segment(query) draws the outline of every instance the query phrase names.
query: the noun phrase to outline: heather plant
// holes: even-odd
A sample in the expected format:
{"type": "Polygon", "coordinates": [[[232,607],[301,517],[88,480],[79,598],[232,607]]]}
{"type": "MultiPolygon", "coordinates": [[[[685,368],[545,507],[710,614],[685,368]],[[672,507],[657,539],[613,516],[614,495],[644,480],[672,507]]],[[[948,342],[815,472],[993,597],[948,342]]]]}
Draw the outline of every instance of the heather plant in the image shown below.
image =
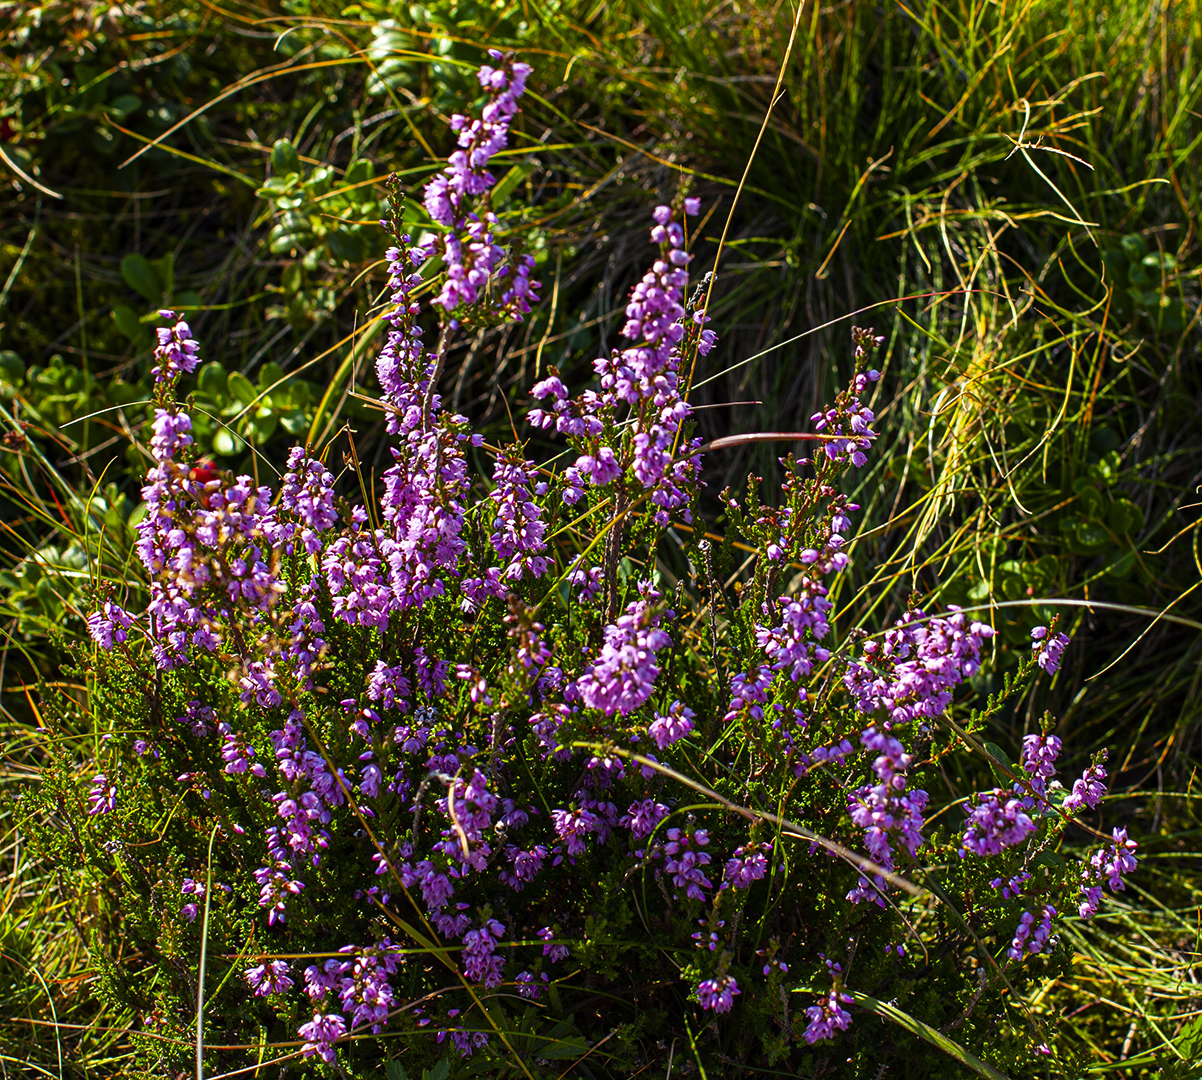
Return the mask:
{"type": "Polygon", "coordinates": [[[491,445],[444,402],[439,380],[456,334],[522,320],[541,296],[533,259],[490,207],[491,159],[505,148],[530,67],[497,51],[477,73],[486,101],[479,115],[450,117],[458,146],[412,209],[395,182],[388,215],[389,331],[375,364],[393,463],[377,478],[363,472],[350,431],[318,456],[302,445],[290,451],[278,490],[200,455],[184,391],[203,354],[186,320],[164,309],[155,351],[153,431],[135,549],[150,595],[99,586],[75,662],[88,687],[89,729],[68,712],[44,714],[52,758],[20,804],[25,826],[48,859],[83,871],[111,919],[92,946],[103,993],[139,1010],[142,1066],[157,1075],[196,1060],[211,1073],[277,1059],[325,1075],[406,1075],[440,1060],[443,1075],[560,1075],[571,1058],[597,1075],[665,1074],[678,1054],[705,1076],[768,1068],[851,1077],[890,1063],[909,1076],[1034,1075],[1059,1062],[1050,1021],[1025,1012],[1020,991],[1070,964],[1064,920],[1088,920],[1136,867],[1135,845],[1121,825],[1095,820],[1108,781],[1103,750],[1080,776],[1057,777],[1062,744],[1045,716],[1010,751],[981,739],[987,721],[1042,673],[1055,674],[1070,640],[1053,625],[1034,630],[1029,655],[986,696],[978,678],[991,663],[995,630],[967,609],[917,607],[877,632],[840,632],[831,590],[848,567],[858,507],[843,488],[874,452],[875,332],[853,329],[851,378],[806,431],[772,435],[808,449],[779,459],[784,482],[720,493],[727,529],[717,547],[694,525],[706,456],[723,450],[693,435],[690,378],[719,342],[707,313],[707,287],[691,280],[690,226],[703,207],[686,189],[651,211],[649,269],[628,297],[622,346],[593,362],[594,382],[575,391],[554,368],[529,389],[534,403],[507,445],[491,445]],[[995,785],[958,801],[942,779],[949,760],[973,753],[994,773],[995,785]],[[754,554],[745,571],[729,574],[736,540],[754,554]]]}

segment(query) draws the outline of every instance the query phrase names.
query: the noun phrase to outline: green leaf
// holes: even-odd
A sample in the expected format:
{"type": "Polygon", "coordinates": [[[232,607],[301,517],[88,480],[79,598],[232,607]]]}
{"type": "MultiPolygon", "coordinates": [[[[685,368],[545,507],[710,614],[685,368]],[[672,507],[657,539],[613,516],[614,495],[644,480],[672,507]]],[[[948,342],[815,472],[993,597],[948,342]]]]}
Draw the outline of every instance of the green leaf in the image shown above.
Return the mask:
{"type": "Polygon", "coordinates": [[[1129,234],[1120,241],[1121,247],[1129,262],[1134,263],[1140,262],[1148,252],[1147,243],[1139,234],[1129,234]]]}
{"type": "Polygon", "coordinates": [[[162,291],[165,296],[169,297],[173,296],[175,283],[174,268],[174,254],[169,251],[159,259],[153,260],[152,265],[157,271],[162,282],[162,291]]]}
{"type": "Polygon", "coordinates": [[[385,1069],[385,1074],[386,1080],[409,1080],[408,1074],[402,1064],[397,1060],[393,1059],[386,1062],[385,1069]]]}
{"type": "Polygon", "coordinates": [[[982,744],[990,757],[989,767],[998,785],[1007,788],[1013,781],[1002,768],[1009,769],[1011,773],[1018,773],[1019,769],[1009,761],[1008,756],[1004,750],[995,743],[987,742],[982,744]]]}
{"type": "Polygon", "coordinates": [[[260,446],[268,442],[275,433],[279,425],[279,415],[273,412],[266,412],[251,419],[247,425],[250,441],[255,445],[260,446]]]}
{"type": "Polygon", "coordinates": [[[351,164],[344,177],[344,183],[349,186],[362,183],[374,177],[374,171],[371,161],[365,158],[360,158],[351,164]]]}
{"type": "Polygon", "coordinates": [[[228,374],[227,381],[229,393],[244,407],[248,407],[254,404],[257,398],[257,392],[245,375],[237,371],[228,374]]]}
{"type": "Polygon", "coordinates": [[[256,194],[260,197],[273,201],[281,198],[293,190],[300,183],[300,177],[298,173],[293,172],[285,175],[275,176],[267,180],[257,189],[256,194]]]}
{"type": "Polygon", "coordinates": [[[1078,544],[1087,551],[1098,549],[1105,546],[1109,541],[1109,536],[1106,530],[1102,526],[1091,521],[1079,520],[1074,526],[1073,535],[1078,544]]]}
{"type": "Polygon", "coordinates": [[[227,428],[223,427],[217,430],[212,441],[212,448],[218,454],[224,456],[234,456],[243,452],[245,448],[245,442],[227,428]]]}
{"type": "Polygon", "coordinates": [[[1115,579],[1122,579],[1128,576],[1134,568],[1136,560],[1136,552],[1132,549],[1128,549],[1106,569],[1106,576],[1115,579]]]}
{"type": "Polygon", "coordinates": [[[215,401],[222,402],[229,392],[226,372],[220,363],[212,360],[201,368],[198,378],[198,389],[215,401]]]}
{"type": "Polygon", "coordinates": [[[1188,1060],[1197,1060],[1202,1059],[1202,1014],[1191,1019],[1182,1029],[1175,1043],[1176,1049],[1188,1060]]]}
{"type": "Polygon", "coordinates": [[[288,254],[302,246],[299,236],[280,226],[275,226],[268,235],[268,248],[271,253],[277,255],[288,254]]]}
{"type": "Polygon", "coordinates": [[[535,169],[535,165],[531,163],[520,163],[511,167],[492,190],[490,200],[494,206],[499,206],[535,169]]]}
{"type": "Polygon", "coordinates": [[[423,1080],[446,1080],[449,1075],[450,1071],[449,1061],[444,1057],[431,1069],[427,1070],[423,1070],[423,1080]]]}
{"type": "Polygon", "coordinates": [[[1099,518],[1103,516],[1105,503],[1104,497],[1098,489],[1094,480],[1088,477],[1079,477],[1073,484],[1073,489],[1079,500],[1081,513],[1088,518],[1099,518]]]}
{"type": "Polygon", "coordinates": [[[1034,567],[1039,591],[1046,591],[1056,580],[1059,570],[1059,562],[1055,555],[1043,555],[1035,562],[1034,567]]]}
{"type": "Polygon", "coordinates": [[[0,350],[0,376],[6,381],[14,385],[24,378],[26,368],[24,363],[16,352],[9,350],[0,350]]]}
{"type": "Polygon", "coordinates": [[[281,282],[286,292],[292,294],[299,293],[304,286],[302,267],[297,263],[291,263],[282,271],[281,282]]]}
{"type": "Polygon", "coordinates": [[[327,166],[321,166],[313,171],[309,178],[305,183],[305,187],[314,195],[324,195],[331,189],[331,182],[334,175],[332,169],[327,166]]]}
{"type": "Polygon", "coordinates": [[[1108,516],[1108,522],[1113,531],[1120,535],[1138,535],[1143,529],[1145,522],[1145,517],[1142,509],[1136,503],[1124,498],[1113,500],[1108,516]]]}
{"type": "Polygon", "coordinates": [[[365,245],[359,237],[346,231],[332,231],[327,237],[326,241],[333,255],[337,258],[353,263],[362,261],[365,256],[365,245]]]}
{"type": "Polygon", "coordinates": [[[125,282],[151,304],[156,306],[161,303],[164,291],[164,285],[162,279],[149,260],[140,255],[130,253],[123,258],[121,264],[121,273],[125,282]]]}
{"type": "Polygon", "coordinates": [[[141,99],[133,94],[124,94],[107,103],[104,108],[107,113],[116,119],[121,120],[140,107],[141,99]]]}
{"type": "Polygon", "coordinates": [[[275,177],[285,176],[290,173],[300,173],[301,164],[298,153],[289,140],[282,138],[275,142],[271,155],[272,172],[275,177]]]}
{"type": "Polygon", "coordinates": [[[1027,585],[1024,578],[1016,574],[1004,573],[1000,580],[1000,590],[1004,600],[1017,600],[1026,595],[1027,585]]]}
{"type": "Polygon", "coordinates": [[[284,429],[291,435],[299,437],[305,433],[309,422],[305,412],[299,409],[295,409],[283,415],[280,422],[284,429]]]}
{"type": "Polygon", "coordinates": [[[1151,269],[1157,274],[1162,269],[1169,271],[1177,269],[1176,257],[1169,253],[1151,252],[1142,259],[1143,265],[1151,269]]]}
{"type": "Polygon", "coordinates": [[[285,378],[285,374],[281,366],[274,362],[268,362],[262,366],[259,373],[258,382],[260,390],[265,391],[272,387],[282,383],[285,378]]]}
{"type": "Polygon", "coordinates": [[[1117,481],[1122,465],[1121,457],[1117,451],[1110,451],[1101,457],[1099,461],[1090,467],[1090,471],[1096,475],[1107,485],[1112,485],[1117,481]]]}
{"type": "Polygon", "coordinates": [[[859,992],[851,991],[851,995],[856,1003],[883,1018],[922,1038],[953,1058],[977,1075],[993,1080],[1010,1080],[1006,1075],[977,1058],[962,1046],[932,1027],[891,1005],[859,992]]]}
{"type": "Polygon", "coordinates": [[[145,328],[141,322],[139,317],[133,309],[126,305],[117,304],[112,311],[112,317],[119,330],[128,338],[135,341],[144,336],[145,328]]]}

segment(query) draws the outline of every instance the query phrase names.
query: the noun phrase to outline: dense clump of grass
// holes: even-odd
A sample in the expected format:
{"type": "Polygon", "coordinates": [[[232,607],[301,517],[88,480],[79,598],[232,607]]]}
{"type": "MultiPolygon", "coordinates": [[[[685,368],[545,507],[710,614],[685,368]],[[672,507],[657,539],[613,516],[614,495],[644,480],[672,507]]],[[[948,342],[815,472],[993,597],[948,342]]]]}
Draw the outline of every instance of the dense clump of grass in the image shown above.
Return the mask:
{"type": "MultiPolygon", "coordinates": [[[[1198,6],[1033,3],[804,6],[790,64],[761,136],[794,13],[752,5],[448,5],[400,12],[382,4],[180,9],[168,3],[98,27],[58,5],[14,19],[4,51],[12,138],[1,146],[28,178],[10,191],[2,238],[11,265],[0,305],[6,431],[5,470],[6,654],[2,688],[12,780],[38,768],[37,680],[85,700],[55,664],[55,628],[78,634],[90,566],[121,576],[140,458],[109,458],[144,421],[149,351],[140,316],[166,300],[187,308],[205,341],[222,343],[223,378],[211,377],[214,451],[251,469],[256,454],[297,436],[328,441],[346,421],[358,426],[366,460],[381,452],[365,382],[373,324],[355,320],[382,282],[367,229],[373,181],[395,170],[416,190],[446,143],[441,118],[483,43],[522,48],[539,68],[522,127],[549,178],[513,177],[513,210],[529,220],[547,298],[519,336],[479,335],[451,357],[450,393],[482,430],[508,428],[507,402],[551,363],[572,370],[609,347],[640,253],[634,210],[687,173],[714,213],[702,224],[702,256],[713,258],[746,163],[751,161],[722,252],[711,311],[725,338],[694,386],[704,434],[796,429],[839,378],[840,319],[867,307],[888,332],[887,381],[878,403],[895,442],[861,486],[867,519],[890,523],[856,543],[861,576],[839,598],[851,623],[888,616],[867,602],[900,605],[911,589],[956,603],[1015,603],[990,614],[1015,649],[1036,617],[1022,603],[1055,596],[1089,604],[1060,610],[1089,651],[1056,685],[1062,720],[1082,745],[1114,744],[1124,811],[1142,822],[1148,894],[1081,939],[1078,967],[1034,1007],[1068,1008],[1085,1057],[1148,1076],[1195,1052],[1197,998],[1189,988],[1197,897],[1188,880],[1198,834],[1192,776],[1198,756],[1198,571],[1193,487],[1199,482],[1196,350],[1198,6]],[[263,189],[294,166],[278,138],[295,148],[299,190],[263,189]],[[124,158],[167,136],[122,170],[124,158]]],[[[40,1024],[59,1022],[66,1058],[103,1067],[114,1037],[65,1026],[91,1020],[80,946],[89,929],[53,903],[55,885],[18,860],[8,877],[12,924],[11,1055],[57,1068],[40,1024]]],[[[744,445],[714,463],[734,482],[775,469],[773,449],[744,445]]],[[[1011,741],[1032,719],[1017,709],[995,720],[1011,741]]],[[[97,1022],[119,1029],[132,1018],[112,1013],[97,1022]]]]}

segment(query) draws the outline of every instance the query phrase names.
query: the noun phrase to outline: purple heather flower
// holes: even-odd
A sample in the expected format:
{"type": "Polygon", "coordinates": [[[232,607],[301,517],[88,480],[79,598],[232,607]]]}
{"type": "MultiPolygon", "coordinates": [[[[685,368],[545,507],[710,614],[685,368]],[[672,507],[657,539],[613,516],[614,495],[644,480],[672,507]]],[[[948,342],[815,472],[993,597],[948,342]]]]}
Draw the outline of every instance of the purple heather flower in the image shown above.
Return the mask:
{"type": "MultiPolygon", "coordinates": [[[[441,1044],[449,1034],[453,1044],[462,1057],[466,1058],[472,1056],[475,1049],[481,1048],[488,1043],[489,1039],[487,1033],[478,1031],[471,1031],[461,1028],[438,1031],[437,1041],[441,1044]]],[[[458,1010],[450,1010],[448,1016],[457,1015],[458,1010]]]]}
{"type": "Polygon", "coordinates": [[[656,714],[656,719],[648,726],[648,733],[661,751],[690,734],[693,729],[693,720],[695,715],[689,707],[678,700],[673,702],[666,714],[656,714]]]}
{"type": "Polygon", "coordinates": [[[254,748],[247,744],[242,734],[225,733],[221,755],[226,764],[223,771],[228,774],[237,775],[249,771],[258,778],[267,776],[263,764],[249,762],[255,753],[254,748]]]}
{"type": "Polygon", "coordinates": [[[731,1011],[734,997],[741,994],[740,990],[734,977],[729,975],[718,978],[703,980],[698,987],[698,996],[700,1004],[703,1009],[712,1010],[717,1013],[727,1013],[731,1011]]]}
{"type": "Polygon", "coordinates": [[[268,908],[268,925],[272,925],[285,920],[287,899],[292,895],[298,894],[304,886],[302,881],[290,880],[287,864],[283,864],[283,869],[262,868],[255,871],[253,875],[260,888],[259,906],[268,908]]]}
{"type": "Polygon", "coordinates": [[[495,516],[490,541],[498,556],[509,563],[499,574],[505,581],[517,583],[525,576],[536,578],[543,576],[551,566],[551,560],[540,553],[546,550],[545,525],[542,519],[542,509],[535,501],[531,486],[538,474],[534,464],[515,452],[499,456],[493,468],[496,486],[488,498],[495,506],[495,516]]]}
{"type": "Polygon", "coordinates": [[[464,947],[462,956],[464,973],[472,981],[482,983],[489,990],[501,984],[504,965],[504,957],[495,955],[496,946],[505,931],[505,927],[494,919],[489,919],[484,922],[479,929],[468,931],[463,937],[464,947]]]}
{"type": "Polygon", "coordinates": [[[215,722],[216,715],[215,710],[207,706],[202,706],[199,702],[194,700],[188,704],[185,715],[177,718],[176,723],[187,723],[193,736],[200,738],[207,736],[209,732],[209,725],[215,722]]]}
{"type": "MultiPolygon", "coordinates": [[[[859,372],[855,377],[851,391],[840,395],[835,407],[814,414],[811,419],[816,431],[826,436],[822,444],[822,451],[831,463],[846,461],[859,468],[867,464],[866,451],[870,449],[877,435],[870,425],[876,420],[873,411],[861,402],[860,398],[869,384],[880,378],[879,371],[859,372]]],[[[871,338],[871,331],[864,331],[857,327],[852,332],[858,361],[864,354],[864,342],[884,340],[871,338]]]]}
{"type": "Polygon", "coordinates": [[[650,835],[658,823],[668,815],[670,808],[649,798],[638,802],[631,803],[625,815],[619,823],[630,829],[634,839],[640,840],[650,835]]]}
{"type": "Polygon", "coordinates": [[[803,1035],[807,1043],[811,1044],[834,1037],[836,1030],[846,1030],[851,1024],[851,1015],[842,1005],[852,1003],[851,996],[832,989],[828,995],[819,999],[818,1004],[808,1007],[805,1011],[810,1021],[803,1035]]]}
{"type": "Polygon", "coordinates": [[[534,879],[542,869],[549,850],[544,845],[536,844],[528,852],[513,845],[506,845],[506,856],[512,867],[512,872],[501,871],[501,879],[517,892],[521,892],[525,885],[534,879]]]}
{"type": "Polygon", "coordinates": [[[497,244],[493,232],[498,220],[487,204],[487,194],[496,181],[486,167],[492,157],[507,146],[510,125],[518,110],[517,99],[523,94],[531,66],[507,59],[497,69],[485,64],[477,74],[490,99],[478,120],[455,113],[449,123],[458,136],[458,147],[451,155],[445,168],[425,185],[424,201],[429,216],[446,230],[439,242],[447,275],[435,303],[449,315],[462,306],[473,306],[485,296],[490,284],[497,294],[491,306],[507,320],[518,321],[527,312],[540,284],[530,279],[535,266],[533,256],[508,253],[497,244]]]}
{"type": "Polygon", "coordinates": [[[1032,877],[1027,871],[1022,871],[1009,879],[997,878],[990,881],[990,886],[995,889],[1000,889],[1004,898],[1009,899],[1016,898],[1022,894],[1022,885],[1032,877]]]}
{"type": "Polygon", "coordinates": [[[1024,798],[1016,794],[995,789],[991,792],[976,794],[966,807],[967,817],[966,827],[962,842],[962,851],[983,857],[997,854],[1005,848],[1020,843],[1036,829],[1036,825],[1024,810],[1024,798]]]}
{"type": "Polygon", "coordinates": [[[410,681],[405,677],[402,666],[389,667],[381,660],[377,660],[367,682],[367,697],[382,709],[408,712],[408,698],[411,692],[410,681]]]}
{"type": "Polygon", "coordinates": [[[1113,831],[1113,843],[1109,849],[1101,849],[1093,855],[1090,861],[1092,866],[1101,879],[1106,879],[1109,888],[1115,892],[1125,890],[1123,875],[1133,872],[1137,866],[1137,860],[1134,854],[1138,847],[1136,842],[1128,838],[1127,829],[1115,827],[1113,831]]]}
{"type": "Polygon", "coordinates": [[[736,889],[748,889],[752,883],[765,877],[768,867],[765,851],[771,851],[770,845],[749,842],[735,852],[725,865],[724,880],[736,889]]]}
{"type": "Polygon", "coordinates": [[[729,724],[735,721],[744,712],[750,720],[763,720],[762,703],[767,701],[769,688],[773,680],[773,670],[767,665],[762,665],[755,671],[747,673],[736,673],[731,680],[731,702],[723,722],[729,724]]]}
{"type": "Polygon", "coordinates": [[[756,624],[756,639],[769,661],[772,671],[785,671],[791,681],[795,683],[809,677],[815,660],[821,663],[829,658],[829,651],[814,643],[823,639],[830,630],[826,615],[832,606],[826,598],[827,590],[818,582],[804,580],[793,598],[781,597],[776,601],[781,624],[771,628],[756,624]]]}
{"type": "Polygon", "coordinates": [[[379,1033],[388,1019],[390,1009],[396,1000],[389,980],[400,968],[401,956],[386,937],[377,945],[362,949],[349,945],[339,951],[353,955],[353,961],[339,965],[339,980],[336,987],[343,1011],[351,1016],[351,1029],[369,1025],[373,1033],[379,1033]]]}
{"type": "Polygon", "coordinates": [[[112,784],[104,773],[99,773],[93,777],[91,790],[88,796],[89,808],[87,812],[89,816],[108,814],[116,809],[117,795],[116,785],[112,784]]]}
{"type": "MultiPolygon", "coordinates": [[[[156,333],[158,344],[154,352],[155,367],[151,370],[156,382],[167,381],[182,373],[192,373],[200,362],[199,343],[190,336],[192,332],[188,324],[181,319],[172,326],[156,328],[156,333]]],[[[158,312],[160,317],[168,321],[176,320],[175,312],[165,309],[158,312]]]]}
{"type": "Polygon", "coordinates": [[[578,590],[576,597],[579,603],[587,604],[601,594],[604,584],[604,572],[602,567],[598,566],[586,568],[582,565],[579,555],[565,578],[569,585],[578,590]]]}
{"type": "Polygon", "coordinates": [[[1023,739],[1021,760],[1023,770],[1045,781],[1053,776],[1056,771],[1055,763],[1061,750],[1062,744],[1060,739],[1053,735],[1027,734],[1023,739]]]}
{"type": "Polygon", "coordinates": [[[1103,892],[1102,885],[1090,884],[1091,878],[1088,871],[1084,871],[1084,883],[1080,887],[1081,901],[1078,908],[1080,917],[1084,920],[1088,920],[1097,912],[1103,892]]]}
{"type": "MultiPolygon", "coordinates": [[[[530,1000],[540,1000],[542,988],[539,986],[535,976],[527,971],[521,971],[516,977],[517,988],[519,995],[530,1000]]],[[[545,985],[549,980],[545,972],[540,977],[545,985]]]]}
{"type": "Polygon", "coordinates": [[[289,964],[283,960],[272,960],[246,970],[245,977],[255,995],[260,996],[283,993],[292,988],[294,984],[290,976],[289,964]]]}
{"type": "Polygon", "coordinates": [[[304,1058],[319,1056],[328,1064],[333,1064],[336,1056],[332,1046],[347,1033],[344,1016],[336,1013],[324,1015],[315,1011],[312,1021],[300,1026],[297,1033],[304,1042],[301,1053],[304,1058]]]}
{"type": "MultiPolygon", "coordinates": [[[[861,739],[867,750],[878,753],[872,765],[880,783],[865,785],[850,792],[847,800],[849,813],[854,824],[863,829],[869,857],[884,869],[893,870],[895,863],[891,840],[895,837],[901,841],[911,856],[915,856],[923,841],[922,831],[928,794],[920,789],[906,791],[906,772],[913,760],[898,739],[871,727],[862,733],[861,739]]],[[[846,897],[854,903],[870,898],[884,907],[885,880],[877,874],[875,888],[863,875],[846,897]]]]}
{"type": "Polygon", "coordinates": [[[981,648],[996,632],[988,625],[968,619],[959,608],[949,605],[950,616],[927,619],[920,609],[906,614],[886,636],[884,644],[870,640],[863,648],[865,663],[854,661],[849,664],[844,683],[861,711],[868,713],[882,709],[893,724],[941,716],[951,702],[953,688],[979,671],[981,648]]]}
{"type": "MultiPolygon", "coordinates": [[[[334,527],[338,521],[338,514],[334,506],[333,474],[317,459],[308,458],[300,446],[293,448],[288,457],[288,469],[280,492],[280,505],[283,510],[299,519],[301,543],[308,554],[316,554],[323,548],[318,535],[334,527]]],[[[279,539],[285,543],[293,540],[293,526],[285,526],[279,539]]]]}
{"type": "Polygon", "coordinates": [[[1076,813],[1084,807],[1091,809],[1097,808],[1106,793],[1106,785],[1107,771],[1099,761],[1088,766],[1080,778],[1076,780],[1070,793],[1065,798],[1061,806],[1065,813],[1076,813]]]}
{"type": "Polygon", "coordinates": [[[554,426],[559,433],[588,443],[565,474],[564,500],[571,504],[580,498],[585,480],[598,487],[615,482],[629,469],[635,480],[649,493],[656,523],[666,527],[673,509],[690,521],[689,503],[698,478],[700,440],[682,441],[681,430],[693,413],[681,394],[679,365],[687,347],[695,343],[700,351],[708,353],[717,338],[712,331],[700,329],[705,319],[685,319],[684,297],[689,281],[687,266],[693,257],[684,250],[684,234],[680,224],[671,221],[671,207],[659,206],[653,214],[652,242],[659,247],[659,257],[633,290],[627,306],[622,336],[634,344],[594,361],[594,370],[600,378],[600,392],[588,391],[569,401],[559,377],[539,383],[535,390],[546,405],[531,415],[531,422],[542,429],[554,426]],[[632,434],[622,447],[608,444],[601,438],[609,420],[628,407],[634,418],[632,434]]]}
{"type": "Polygon", "coordinates": [[[551,814],[554,831],[562,843],[563,849],[570,858],[583,854],[586,849],[585,839],[588,835],[603,832],[606,823],[588,808],[579,808],[574,810],[552,809],[551,814]]]}
{"type": "Polygon", "coordinates": [[[1033,649],[1038,665],[1048,674],[1054,674],[1059,668],[1064,650],[1070,643],[1070,639],[1062,633],[1057,633],[1049,638],[1047,627],[1039,626],[1032,631],[1033,649]]]}
{"type": "Polygon", "coordinates": [[[655,653],[671,644],[671,637],[660,628],[661,617],[652,610],[660,595],[646,581],[639,586],[644,597],[629,604],[625,613],[605,629],[605,642],[596,661],[576,682],[585,705],[611,715],[615,713],[625,715],[647,702],[660,671],[655,653]]]}
{"type": "Polygon", "coordinates": [[[667,842],[664,846],[665,864],[664,870],[678,890],[683,889],[689,899],[705,900],[704,890],[713,889],[712,884],[703,872],[703,868],[711,863],[711,857],[701,849],[709,844],[707,831],[698,829],[691,834],[681,828],[672,828],[667,831],[667,842]]]}
{"type": "Polygon", "coordinates": [[[111,650],[114,643],[124,643],[127,638],[127,631],[133,624],[135,619],[121,607],[109,601],[104,601],[99,611],[89,614],[86,620],[89,633],[96,644],[107,650],[111,650]]]}
{"type": "Polygon", "coordinates": [[[1034,955],[1044,950],[1050,944],[1056,944],[1051,935],[1052,921],[1057,915],[1056,909],[1049,905],[1043,905],[1038,919],[1030,911],[1023,911],[1012,941],[1006,953],[1011,959],[1020,959],[1026,954],[1034,955]]]}
{"type": "Polygon", "coordinates": [[[536,936],[544,941],[543,954],[550,963],[556,963],[565,958],[571,953],[566,945],[552,943],[555,935],[551,927],[545,927],[536,932],[536,936]]]}

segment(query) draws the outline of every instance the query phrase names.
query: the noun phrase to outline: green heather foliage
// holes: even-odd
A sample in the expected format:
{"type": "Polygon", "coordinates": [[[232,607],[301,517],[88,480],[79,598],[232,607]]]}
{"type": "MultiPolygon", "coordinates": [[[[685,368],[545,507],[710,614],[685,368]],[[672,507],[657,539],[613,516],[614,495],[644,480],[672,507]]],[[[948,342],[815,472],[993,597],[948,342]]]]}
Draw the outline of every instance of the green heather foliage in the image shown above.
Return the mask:
{"type": "MultiPolygon", "coordinates": [[[[844,482],[857,503],[849,569],[831,582],[840,641],[890,625],[908,606],[995,605],[979,614],[999,629],[983,672],[960,690],[955,717],[1011,756],[1049,707],[1065,740],[1063,774],[1076,775],[1096,746],[1112,747],[1106,820],[1126,823],[1141,846],[1139,875],[1090,922],[1063,921],[1056,971],[1004,995],[1009,1023],[1059,1024],[1058,1057],[1028,1074],[1196,1077],[1202,1025],[1197,1014],[1199,635],[1197,516],[1199,387],[1196,354],[1202,11],[1196,0],[805,5],[778,99],[752,157],[788,42],[794,12],[767,4],[301,2],[0,2],[0,430],[0,691],[5,743],[4,793],[42,778],[63,796],[36,856],[9,800],[0,803],[5,855],[0,884],[0,1062],[41,1075],[128,1075],[138,1068],[127,1030],[145,1029],[139,998],[113,990],[140,962],[139,933],[173,957],[164,981],[137,994],[172,996],[196,974],[201,923],[165,923],[143,883],[167,865],[162,846],[101,853],[85,868],[66,826],[108,745],[113,760],[146,732],[145,705],[95,683],[84,623],[96,588],[144,597],[145,575],[132,551],[149,451],[155,311],[166,304],[185,314],[207,361],[186,383],[198,446],[219,467],[276,485],[288,446],[304,442],[340,472],[350,424],[367,488],[390,463],[371,363],[383,340],[385,176],[416,194],[452,146],[444,119],[471,94],[484,45],[517,48],[536,65],[493,203],[508,226],[520,221],[544,296],[522,325],[458,336],[439,387],[492,446],[510,442],[531,386],[555,364],[574,388],[616,341],[628,292],[645,268],[645,213],[687,177],[707,208],[694,242],[699,272],[710,267],[746,165],[708,308],[722,339],[693,382],[695,434],[708,439],[755,431],[793,431],[850,380],[845,319],[885,327],[876,445],[868,465],[844,482]],[[1058,677],[986,709],[1028,655],[1029,629],[1056,614],[1075,642],[1058,677]]],[[[739,442],[708,454],[694,525],[712,537],[722,633],[735,635],[754,542],[738,534],[716,494],[756,473],[778,484],[780,444],[739,442]]],[[[965,1075],[965,1067],[893,1013],[886,1000],[852,1006],[855,1075],[965,1075]]],[[[510,1019],[561,1041],[570,1075],[601,1075],[639,1040],[622,1032],[575,1066],[607,1005],[595,987],[567,1027],[510,1019]]],[[[677,996],[678,1025],[641,1051],[686,1074],[740,1074],[713,1051],[702,1014],[677,996]]],[[[982,753],[945,755],[926,785],[936,803],[1000,783],[982,753]]],[[[169,822],[189,821],[188,866],[205,868],[208,844],[189,796],[148,825],[128,802],[121,810],[156,839],[169,822]]],[[[209,951],[210,1025],[241,985],[222,981],[233,956],[215,937],[209,951]]],[[[968,1047],[998,1039],[988,1002],[945,1035],[968,1047]]],[[[678,561],[683,610],[701,610],[711,592],[706,573],[678,561]]],[[[894,1006],[917,1018],[945,1009],[934,979],[894,1006]]],[[[231,908],[215,905],[210,933],[238,933],[231,908]]],[[[250,1033],[264,1062],[281,1030],[250,1033]]],[[[540,461],[563,445],[539,435],[528,454],[540,461]]],[[[1097,839],[1073,829],[1061,848],[1069,855],[1097,839]]],[[[92,817],[78,833],[86,846],[103,831],[92,817]]],[[[150,783],[145,760],[126,779],[150,783]]],[[[866,968],[858,947],[849,987],[866,968]]],[[[789,968],[798,985],[821,972],[789,968]]]]}

